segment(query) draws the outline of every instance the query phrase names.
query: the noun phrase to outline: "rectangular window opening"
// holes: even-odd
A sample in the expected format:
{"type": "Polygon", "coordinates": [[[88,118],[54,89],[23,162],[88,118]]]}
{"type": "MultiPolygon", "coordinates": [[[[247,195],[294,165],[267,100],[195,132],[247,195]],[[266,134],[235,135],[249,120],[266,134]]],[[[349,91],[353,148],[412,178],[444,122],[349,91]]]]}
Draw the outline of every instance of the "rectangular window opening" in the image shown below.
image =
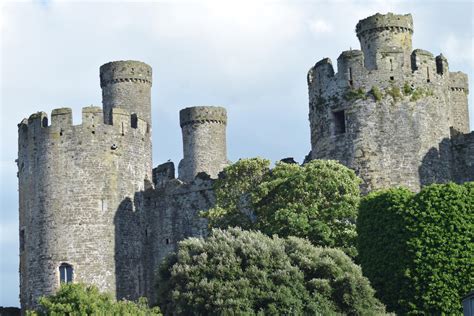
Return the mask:
{"type": "Polygon", "coordinates": [[[21,229],[20,234],[20,251],[24,251],[25,249],[25,233],[24,229],[21,229]]]}
{"type": "Polygon", "coordinates": [[[343,134],[347,131],[346,130],[345,114],[344,110],[340,110],[342,111],[333,112],[334,126],[334,135],[343,134]]]}

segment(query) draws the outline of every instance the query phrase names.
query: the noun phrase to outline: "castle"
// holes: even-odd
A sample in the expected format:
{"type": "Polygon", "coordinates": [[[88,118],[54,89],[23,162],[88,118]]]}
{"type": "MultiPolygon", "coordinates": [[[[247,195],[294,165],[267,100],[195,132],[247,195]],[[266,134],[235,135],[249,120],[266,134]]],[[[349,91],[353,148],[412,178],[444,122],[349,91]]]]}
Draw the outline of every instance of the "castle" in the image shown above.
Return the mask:
{"type": "MultiPolygon", "coordinates": [[[[206,236],[207,224],[197,213],[214,205],[213,181],[228,163],[226,152],[226,110],[221,107],[191,107],[179,111],[183,140],[183,154],[176,179],[174,165],[171,161],[152,169],[151,104],[152,68],[146,64],[136,61],[115,61],[99,68],[103,107],[87,107],[82,110],[82,124],[73,126],[71,108],[53,109],[50,124],[45,112],[37,112],[19,124],[18,168],[20,211],[20,299],[23,310],[36,306],[38,297],[53,293],[62,282],[83,282],[97,285],[103,291],[111,292],[118,298],[136,299],[142,295],[156,301],[154,272],[161,260],[176,247],[178,241],[190,236],[206,236]]],[[[358,23],[356,30],[362,49],[343,52],[338,59],[338,70],[336,74],[329,59],[320,60],[309,72],[308,77],[312,150],[307,159],[336,159],[357,171],[364,181],[362,188],[365,192],[373,189],[401,185],[417,190],[423,184],[451,181],[463,182],[474,179],[474,133],[468,134],[467,79],[465,74],[449,72],[446,58],[419,49],[412,52],[411,37],[413,31],[411,15],[376,14],[358,23]]]]}

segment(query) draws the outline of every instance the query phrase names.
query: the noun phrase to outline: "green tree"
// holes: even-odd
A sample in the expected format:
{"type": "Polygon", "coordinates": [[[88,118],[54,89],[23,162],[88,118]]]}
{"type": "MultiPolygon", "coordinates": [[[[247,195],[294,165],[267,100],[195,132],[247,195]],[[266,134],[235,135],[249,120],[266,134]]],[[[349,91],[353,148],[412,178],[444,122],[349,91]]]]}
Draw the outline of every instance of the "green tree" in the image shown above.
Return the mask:
{"type": "Polygon", "coordinates": [[[90,285],[68,283],[62,285],[56,294],[40,298],[39,302],[40,308],[36,311],[29,311],[27,315],[68,315],[72,316],[79,315],[138,315],[146,316],[151,315],[162,315],[158,307],[149,308],[146,298],[140,298],[137,303],[125,300],[121,301],[114,301],[111,296],[100,292],[97,287],[90,285]]]}
{"type": "Polygon", "coordinates": [[[210,227],[224,228],[234,226],[260,230],[270,236],[277,233],[280,237],[293,236],[307,238],[315,245],[340,248],[353,258],[356,254],[355,240],[356,234],[355,224],[360,197],[359,188],[360,180],[353,171],[334,161],[326,160],[314,160],[302,166],[295,164],[277,163],[274,169],[270,169],[268,160],[256,158],[242,160],[224,169],[224,176],[216,181],[215,190],[217,199],[216,206],[203,214],[209,221],[210,227]]]}
{"type": "Polygon", "coordinates": [[[387,309],[402,314],[428,314],[432,315],[443,314],[462,314],[461,299],[474,285],[474,182],[462,184],[436,184],[425,187],[416,195],[404,189],[395,189],[371,194],[363,199],[357,224],[359,257],[364,273],[370,280],[377,292],[378,297],[387,305],[387,309]]]}
{"type": "Polygon", "coordinates": [[[372,192],[362,199],[357,224],[357,243],[359,255],[358,260],[362,267],[364,275],[368,277],[376,292],[376,296],[386,305],[389,311],[402,312],[399,305],[400,293],[407,285],[405,274],[408,261],[408,253],[406,245],[408,238],[408,233],[406,220],[407,206],[415,194],[404,188],[394,189],[372,192]]]}
{"type": "Polygon", "coordinates": [[[309,241],[293,237],[285,239],[275,236],[269,237],[259,232],[244,231],[239,228],[230,228],[227,230],[213,229],[207,239],[189,238],[179,243],[177,253],[167,257],[158,271],[158,291],[159,303],[165,314],[182,314],[215,315],[219,314],[272,315],[290,314],[295,315],[325,315],[337,313],[352,315],[379,315],[384,313],[384,308],[378,300],[374,298],[374,292],[366,278],[362,276],[361,270],[341,250],[315,247],[309,241]]]}

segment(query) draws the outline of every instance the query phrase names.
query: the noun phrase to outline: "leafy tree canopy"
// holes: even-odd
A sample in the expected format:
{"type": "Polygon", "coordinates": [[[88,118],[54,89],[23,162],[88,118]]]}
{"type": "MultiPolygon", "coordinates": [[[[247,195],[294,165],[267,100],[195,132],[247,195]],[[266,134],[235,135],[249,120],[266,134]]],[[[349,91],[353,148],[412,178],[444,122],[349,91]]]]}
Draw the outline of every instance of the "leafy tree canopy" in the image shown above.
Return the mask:
{"type": "Polygon", "coordinates": [[[359,259],[365,275],[370,279],[379,297],[387,306],[388,310],[403,314],[437,315],[442,314],[462,314],[461,299],[474,287],[474,181],[462,185],[452,184],[436,184],[425,187],[416,195],[403,188],[371,193],[362,200],[359,217],[357,224],[359,259]]]}
{"type": "Polygon", "coordinates": [[[257,229],[269,235],[277,234],[282,237],[289,236],[295,236],[309,239],[315,245],[340,248],[354,258],[356,254],[355,240],[356,236],[355,224],[360,197],[359,188],[360,180],[352,170],[334,161],[326,160],[314,160],[302,166],[278,162],[274,168],[270,169],[270,161],[259,158],[243,159],[224,169],[223,176],[216,181],[215,190],[217,203],[215,207],[202,214],[209,219],[209,227],[224,228],[237,226],[247,229],[257,229]]]}
{"type": "Polygon", "coordinates": [[[374,298],[374,292],[358,266],[340,250],[313,246],[309,241],[294,237],[285,239],[275,236],[269,237],[259,232],[244,231],[239,228],[231,228],[227,230],[213,229],[207,239],[189,238],[179,243],[177,253],[169,256],[160,267],[158,275],[158,295],[161,307],[165,314],[230,315],[238,314],[251,315],[285,315],[331,315],[337,313],[356,315],[379,315],[384,313],[384,308],[378,300],[374,298]]]}
{"type": "Polygon", "coordinates": [[[29,311],[28,314],[32,316],[39,315],[68,315],[72,316],[79,315],[138,315],[146,316],[157,315],[162,315],[158,307],[150,308],[148,306],[146,298],[140,298],[137,303],[129,301],[114,301],[111,296],[100,292],[97,287],[90,285],[67,283],[62,285],[55,295],[39,298],[40,307],[38,311],[29,311]]]}

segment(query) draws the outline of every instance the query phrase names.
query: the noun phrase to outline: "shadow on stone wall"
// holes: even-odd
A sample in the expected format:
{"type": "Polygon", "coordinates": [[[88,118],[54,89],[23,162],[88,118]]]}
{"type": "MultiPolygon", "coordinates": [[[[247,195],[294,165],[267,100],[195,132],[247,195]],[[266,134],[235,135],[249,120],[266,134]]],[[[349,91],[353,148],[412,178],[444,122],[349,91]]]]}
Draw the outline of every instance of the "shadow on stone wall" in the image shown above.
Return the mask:
{"type": "Polygon", "coordinates": [[[423,159],[419,171],[420,185],[422,186],[434,183],[445,183],[450,181],[458,183],[463,183],[469,181],[474,181],[474,132],[467,134],[460,133],[452,129],[451,134],[451,138],[444,138],[437,148],[431,148],[423,159]]]}
{"type": "Polygon", "coordinates": [[[428,185],[434,183],[444,183],[452,181],[452,175],[451,170],[452,160],[451,143],[450,139],[446,138],[439,143],[438,148],[432,147],[424,157],[423,156],[422,162],[419,168],[419,175],[420,185],[423,186],[428,185]]]}
{"type": "Polygon", "coordinates": [[[134,198],[134,202],[128,197],[123,200],[118,208],[114,218],[115,232],[115,266],[116,288],[116,295],[117,299],[137,300],[140,296],[144,296],[145,288],[144,268],[142,260],[144,242],[145,228],[143,228],[144,218],[144,213],[142,205],[143,197],[141,193],[137,193],[134,198]]]}

